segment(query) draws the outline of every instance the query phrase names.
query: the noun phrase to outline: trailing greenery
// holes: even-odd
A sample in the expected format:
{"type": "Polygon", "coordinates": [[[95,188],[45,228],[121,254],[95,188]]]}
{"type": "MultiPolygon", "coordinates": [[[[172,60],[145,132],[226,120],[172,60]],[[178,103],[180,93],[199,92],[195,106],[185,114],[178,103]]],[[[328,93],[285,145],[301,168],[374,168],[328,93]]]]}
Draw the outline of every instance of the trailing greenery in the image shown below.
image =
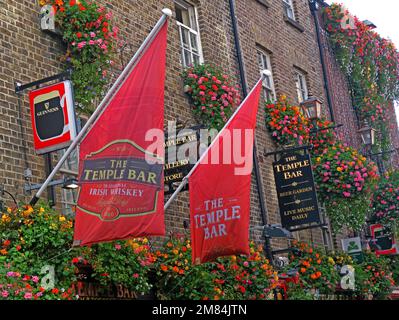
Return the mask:
{"type": "Polygon", "coordinates": [[[112,22],[112,13],[107,11],[107,9],[93,1],[82,0],[78,1],[74,0],[69,1],[57,0],[39,0],[40,5],[52,5],[56,11],[56,22],[62,34],[63,39],[67,46],[67,51],[63,59],[73,68],[72,79],[77,109],[80,112],[87,114],[92,113],[95,107],[94,102],[99,100],[105,95],[106,87],[110,79],[109,69],[114,62],[112,60],[117,46],[119,29],[112,22]]]}
{"type": "Polygon", "coordinates": [[[341,4],[334,4],[324,9],[323,13],[325,29],[327,30],[332,47],[343,72],[347,76],[355,107],[361,121],[368,120],[379,133],[377,137],[377,143],[374,147],[375,151],[382,149],[384,151],[390,147],[390,137],[386,122],[387,115],[386,110],[392,102],[399,97],[399,55],[393,43],[389,40],[383,38],[370,27],[352,15],[341,4]]]}
{"type": "Polygon", "coordinates": [[[231,116],[234,110],[240,103],[240,96],[237,87],[232,84],[228,76],[215,66],[206,64],[192,66],[188,68],[183,72],[182,76],[184,84],[184,90],[189,97],[192,108],[195,115],[200,122],[209,128],[220,130],[231,116]]]}

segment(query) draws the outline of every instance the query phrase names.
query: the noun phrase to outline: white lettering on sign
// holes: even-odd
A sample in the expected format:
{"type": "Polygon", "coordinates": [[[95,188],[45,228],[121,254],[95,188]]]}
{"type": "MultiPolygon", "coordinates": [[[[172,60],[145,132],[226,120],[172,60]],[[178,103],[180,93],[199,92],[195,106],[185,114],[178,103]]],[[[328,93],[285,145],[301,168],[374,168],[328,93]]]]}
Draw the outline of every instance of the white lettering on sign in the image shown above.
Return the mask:
{"type": "Polygon", "coordinates": [[[241,207],[237,206],[225,207],[224,204],[223,198],[217,198],[219,199],[208,200],[204,201],[205,213],[194,215],[195,224],[195,228],[201,228],[204,230],[205,240],[228,235],[226,226],[226,222],[240,219],[240,211],[241,207]]]}

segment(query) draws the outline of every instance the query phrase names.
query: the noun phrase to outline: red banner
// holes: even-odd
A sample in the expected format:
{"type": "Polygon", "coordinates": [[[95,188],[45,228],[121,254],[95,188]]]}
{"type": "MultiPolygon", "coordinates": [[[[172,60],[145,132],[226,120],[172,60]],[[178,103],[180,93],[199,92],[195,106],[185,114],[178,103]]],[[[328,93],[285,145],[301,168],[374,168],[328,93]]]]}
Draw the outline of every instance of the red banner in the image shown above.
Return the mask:
{"type": "Polygon", "coordinates": [[[163,132],[164,120],[164,85],[166,56],[167,22],[165,23],[130,73],[126,78],[80,146],[79,181],[81,186],[78,199],[74,239],[76,245],[83,245],[126,238],[165,234],[164,218],[163,153],[162,147],[152,154],[146,149],[154,142],[144,140],[149,129],[157,129],[163,132]]]}
{"type": "Polygon", "coordinates": [[[239,254],[249,254],[249,229],[251,176],[253,160],[253,153],[254,131],[256,124],[256,118],[262,84],[260,80],[256,86],[233,117],[208,150],[206,155],[189,178],[190,194],[190,224],[193,253],[192,260],[194,264],[198,264],[213,260],[220,256],[239,254]]]}

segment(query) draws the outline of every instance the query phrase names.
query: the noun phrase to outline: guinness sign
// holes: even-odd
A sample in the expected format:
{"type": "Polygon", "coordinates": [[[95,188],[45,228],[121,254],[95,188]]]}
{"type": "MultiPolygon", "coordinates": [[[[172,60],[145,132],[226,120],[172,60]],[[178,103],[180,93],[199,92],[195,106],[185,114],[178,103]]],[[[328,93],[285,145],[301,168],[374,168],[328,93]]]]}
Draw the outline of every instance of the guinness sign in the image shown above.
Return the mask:
{"type": "Polygon", "coordinates": [[[70,81],[65,81],[60,83],[46,87],[30,92],[30,100],[31,116],[35,149],[38,154],[42,154],[68,147],[76,136],[76,129],[72,86],[70,81]]]}
{"type": "Polygon", "coordinates": [[[273,163],[273,167],[281,218],[282,226],[288,230],[295,231],[294,227],[315,223],[320,223],[319,209],[316,194],[310,158],[308,154],[303,155],[299,153],[288,152],[283,154],[280,160],[273,163]]]}

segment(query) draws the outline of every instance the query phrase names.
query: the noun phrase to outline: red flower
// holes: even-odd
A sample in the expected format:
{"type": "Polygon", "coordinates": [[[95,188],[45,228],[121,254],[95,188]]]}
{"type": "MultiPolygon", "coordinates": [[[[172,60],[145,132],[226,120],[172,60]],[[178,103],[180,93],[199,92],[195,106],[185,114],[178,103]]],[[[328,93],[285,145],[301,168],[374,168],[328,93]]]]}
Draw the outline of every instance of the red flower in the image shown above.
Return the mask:
{"type": "Polygon", "coordinates": [[[79,259],[75,257],[75,258],[72,259],[72,263],[75,264],[79,262],[79,259]]]}
{"type": "Polygon", "coordinates": [[[16,248],[17,251],[20,251],[21,250],[21,246],[19,245],[17,245],[16,248]]]}
{"type": "Polygon", "coordinates": [[[245,287],[244,287],[240,285],[238,288],[241,293],[245,293],[246,291],[245,287]]]}
{"type": "Polygon", "coordinates": [[[3,242],[3,246],[6,247],[8,247],[11,243],[11,241],[10,240],[6,240],[3,242]]]}
{"type": "Polygon", "coordinates": [[[80,38],[82,37],[82,33],[81,32],[77,32],[76,35],[79,39],[80,38]]]}
{"type": "Polygon", "coordinates": [[[54,294],[58,294],[59,292],[59,290],[57,288],[53,288],[51,292],[54,294]]]}
{"type": "Polygon", "coordinates": [[[75,6],[76,4],[76,0],[70,0],[69,5],[71,6],[75,6]]]}
{"type": "Polygon", "coordinates": [[[81,11],[85,11],[86,9],[83,5],[79,4],[78,7],[79,5],[79,10],[81,11]]]}

